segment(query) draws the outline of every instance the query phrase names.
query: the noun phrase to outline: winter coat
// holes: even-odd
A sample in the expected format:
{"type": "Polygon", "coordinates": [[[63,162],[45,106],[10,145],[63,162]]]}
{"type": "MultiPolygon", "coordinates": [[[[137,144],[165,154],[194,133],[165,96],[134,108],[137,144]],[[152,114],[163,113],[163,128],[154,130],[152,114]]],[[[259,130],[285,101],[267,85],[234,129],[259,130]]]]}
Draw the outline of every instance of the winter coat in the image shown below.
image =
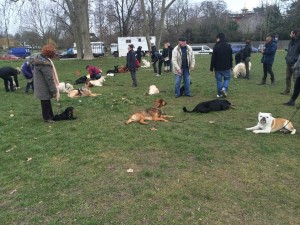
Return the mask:
{"type": "Polygon", "coordinates": [[[34,79],[34,89],[35,87],[34,93],[37,98],[41,100],[49,100],[55,96],[57,91],[57,90],[53,76],[54,71],[52,66],[51,63],[48,58],[40,54],[34,58],[34,71],[33,75],[34,79]]]}
{"type": "Polygon", "coordinates": [[[169,52],[169,56],[168,56],[170,60],[172,59],[172,55],[173,47],[169,46],[168,45],[169,52]]]}
{"type": "Polygon", "coordinates": [[[298,56],[300,55],[300,40],[299,38],[297,39],[292,39],[289,43],[286,58],[285,56],[286,62],[286,64],[290,65],[294,65],[297,60],[298,60],[298,56]]]}
{"type": "MultiPolygon", "coordinates": [[[[182,63],[182,54],[181,47],[182,46],[178,45],[173,49],[172,56],[173,73],[176,74],[179,69],[181,69],[182,63]]],[[[187,49],[187,56],[188,64],[188,68],[195,67],[195,57],[192,48],[188,45],[186,45],[187,49]]]]}
{"type": "Polygon", "coordinates": [[[294,66],[294,74],[295,78],[299,78],[300,76],[300,54],[298,58],[298,59],[294,66]]]}
{"type": "Polygon", "coordinates": [[[246,44],[246,45],[243,51],[243,59],[241,60],[245,61],[247,59],[245,58],[251,57],[252,48],[250,44],[246,44]]]}
{"type": "Polygon", "coordinates": [[[265,43],[265,48],[262,54],[263,54],[262,61],[261,59],[262,63],[272,65],[274,61],[275,55],[277,48],[277,42],[274,38],[272,41],[266,44],[265,43]]]}
{"type": "Polygon", "coordinates": [[[138,48],[136,52],[136,59],[140,62],[141,62],[142,54],[141,48],[138,48]]]}
{"type": "Polygon", "coordinates": [[[154,63],[158,61],[159,60],[163,61],[163,57],[162,54],[161,54],[157,51],[153,52],[152,51],[151,58],[153,63],[154,61],[154,63]]]}
{"type": "Polygon", "coordinates": [[[213,51],[211,59],[210,71],[224,71],[233,68],[232,62],[233,60],[232,54],[232,50],[231,45],[225,42],[226,41],[221,41],[217,43],[216,43],[213,49],[213,51]]]}
{"type": "Polygon", "coordinates": [[[28,61],[25,61],[21,68],[21,70],[26,79],[32,79],[33,77],[33,69],[28,61]]]}
{"type": "Polygon", "coordinates": [[[162,55],[163,58],[169,57],[169,49],[167,48],[163,48],[162,55]]]}
{"type": "Polygon", "coordinates": [[[136,65],[136,58],[135,54],[136,55],[135,51],[131,50],[127,53],[127,62],[126,66],[129,70],[130,71],[135,71],[137,66],[136,65]]]}

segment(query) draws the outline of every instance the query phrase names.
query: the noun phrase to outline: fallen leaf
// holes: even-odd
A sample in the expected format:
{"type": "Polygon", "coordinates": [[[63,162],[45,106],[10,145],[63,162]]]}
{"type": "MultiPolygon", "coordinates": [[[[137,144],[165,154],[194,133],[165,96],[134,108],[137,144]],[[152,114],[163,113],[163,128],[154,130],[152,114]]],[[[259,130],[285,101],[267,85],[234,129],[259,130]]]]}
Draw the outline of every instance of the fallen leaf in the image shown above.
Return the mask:
{"type": "Polygon", "coordinates": [[[154,127],[150,128],[151,131],[156,131],[158,130],[154,127]]]}
{"type": "Polygon", "coordinates": [[[10,117],[14,117],[14,114],[10,114],[10,117]]]}
{"type": "Polygon", "coordinates": [[[8,152],[9,152],[16,148],[16,145],[13,146],[13,147],[5,151],[8,152]]]}
{"type": "Polygon", "coordinates": [[[209,121],[210,124],[214,124],[216,122],[214,121],[209,121]]]}
{"type": "Polygon", "coordinates": [[[27,158],[27,162],[32,160],[31,156],[30,158],[27,158]]]}

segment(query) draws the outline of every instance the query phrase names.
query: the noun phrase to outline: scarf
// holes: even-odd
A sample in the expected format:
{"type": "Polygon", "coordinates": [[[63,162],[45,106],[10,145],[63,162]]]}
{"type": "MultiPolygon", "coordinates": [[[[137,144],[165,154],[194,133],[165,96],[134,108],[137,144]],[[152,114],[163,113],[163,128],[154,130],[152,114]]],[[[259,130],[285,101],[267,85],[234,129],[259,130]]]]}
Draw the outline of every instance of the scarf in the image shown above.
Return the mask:
{"type": "Polygon", "coordinates": [[[57,72],[53,62],[49,57],[48,59],[50,62],[53,69],[53,77],[56,87],[57,91],[56,89],[56,99],[58,102],[60,98],[59,87],[59,81],[57,72]]]}

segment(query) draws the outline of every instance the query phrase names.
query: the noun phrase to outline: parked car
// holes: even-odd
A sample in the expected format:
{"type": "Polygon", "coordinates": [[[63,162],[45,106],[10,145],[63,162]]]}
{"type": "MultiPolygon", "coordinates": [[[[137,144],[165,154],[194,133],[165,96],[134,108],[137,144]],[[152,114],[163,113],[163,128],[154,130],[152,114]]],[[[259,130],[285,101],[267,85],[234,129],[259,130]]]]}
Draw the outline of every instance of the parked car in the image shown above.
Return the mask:
{"type": "Polygon", "coordinates": [[[0,55],[0,60],[17,60],[21,58],[11,54],[5,54],[1,56],[0,55]]]}
{"type": "MultiPolygon", "coordinates": [[[[239,52],[239,51],[245,47],[245,44],[231,44],[232,51],[234,54],[239,52]]],[[[252,49],[252,53],[257,53],[258,51],[258,49],[252,46],[251,45],[252,49]]]]}
{"type": "Polygon", "coordinates": [[[195,55],[200,54],[212,54],[213,52],[213,48],[212,50],[209,46],[205,45],[192,45],[191,48],[192,48],[195,55]]]}

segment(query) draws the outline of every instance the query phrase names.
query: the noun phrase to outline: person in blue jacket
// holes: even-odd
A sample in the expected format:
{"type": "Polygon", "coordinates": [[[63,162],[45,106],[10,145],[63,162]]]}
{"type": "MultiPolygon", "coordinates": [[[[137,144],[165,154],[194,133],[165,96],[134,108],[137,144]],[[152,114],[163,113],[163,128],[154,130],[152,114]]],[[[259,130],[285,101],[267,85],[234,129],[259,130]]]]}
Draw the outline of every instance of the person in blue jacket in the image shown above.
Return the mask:
{"type": "Polygon", "coordinates": [[[133,51],[134,46],[135,45],[132,44],[128,45],[128,51],[126,59],[127,61],[126,66],[130,72],[131,74],[132,81],[132,85],[133,87],[137,87],[136,68],[137,70],[136,59],[136,54],[134,50],[133,51]]]}
{"type": "Polygon", "coordinates": [[[21,68],[21,70],[27,81],[27,84],[25,89],[25,93],[28,94],[29,94],[30,86],[32,89],[32,91],[34,91],[33,78],[33,73],[34,69],[33,64],[33,58],[29,58],[28,60],[27,58],[21,68]]]}
{"type": "Polygon", "coordinates": [[[266,38],[264,49],[262,51],[263,56],[262,57],[261,61],[263,64],[263,72],[264,74],[262,80],[260,84],[263,85],[267,84],[266,83],[267,75],[269,73],[271,77],[271,83],[272,85],[275,84],[275,80],[274,73],[272,69],[272,66],[275,58],[275,54],[277,49],[277,41],[270,35],[269,34],[266,38]]]}

